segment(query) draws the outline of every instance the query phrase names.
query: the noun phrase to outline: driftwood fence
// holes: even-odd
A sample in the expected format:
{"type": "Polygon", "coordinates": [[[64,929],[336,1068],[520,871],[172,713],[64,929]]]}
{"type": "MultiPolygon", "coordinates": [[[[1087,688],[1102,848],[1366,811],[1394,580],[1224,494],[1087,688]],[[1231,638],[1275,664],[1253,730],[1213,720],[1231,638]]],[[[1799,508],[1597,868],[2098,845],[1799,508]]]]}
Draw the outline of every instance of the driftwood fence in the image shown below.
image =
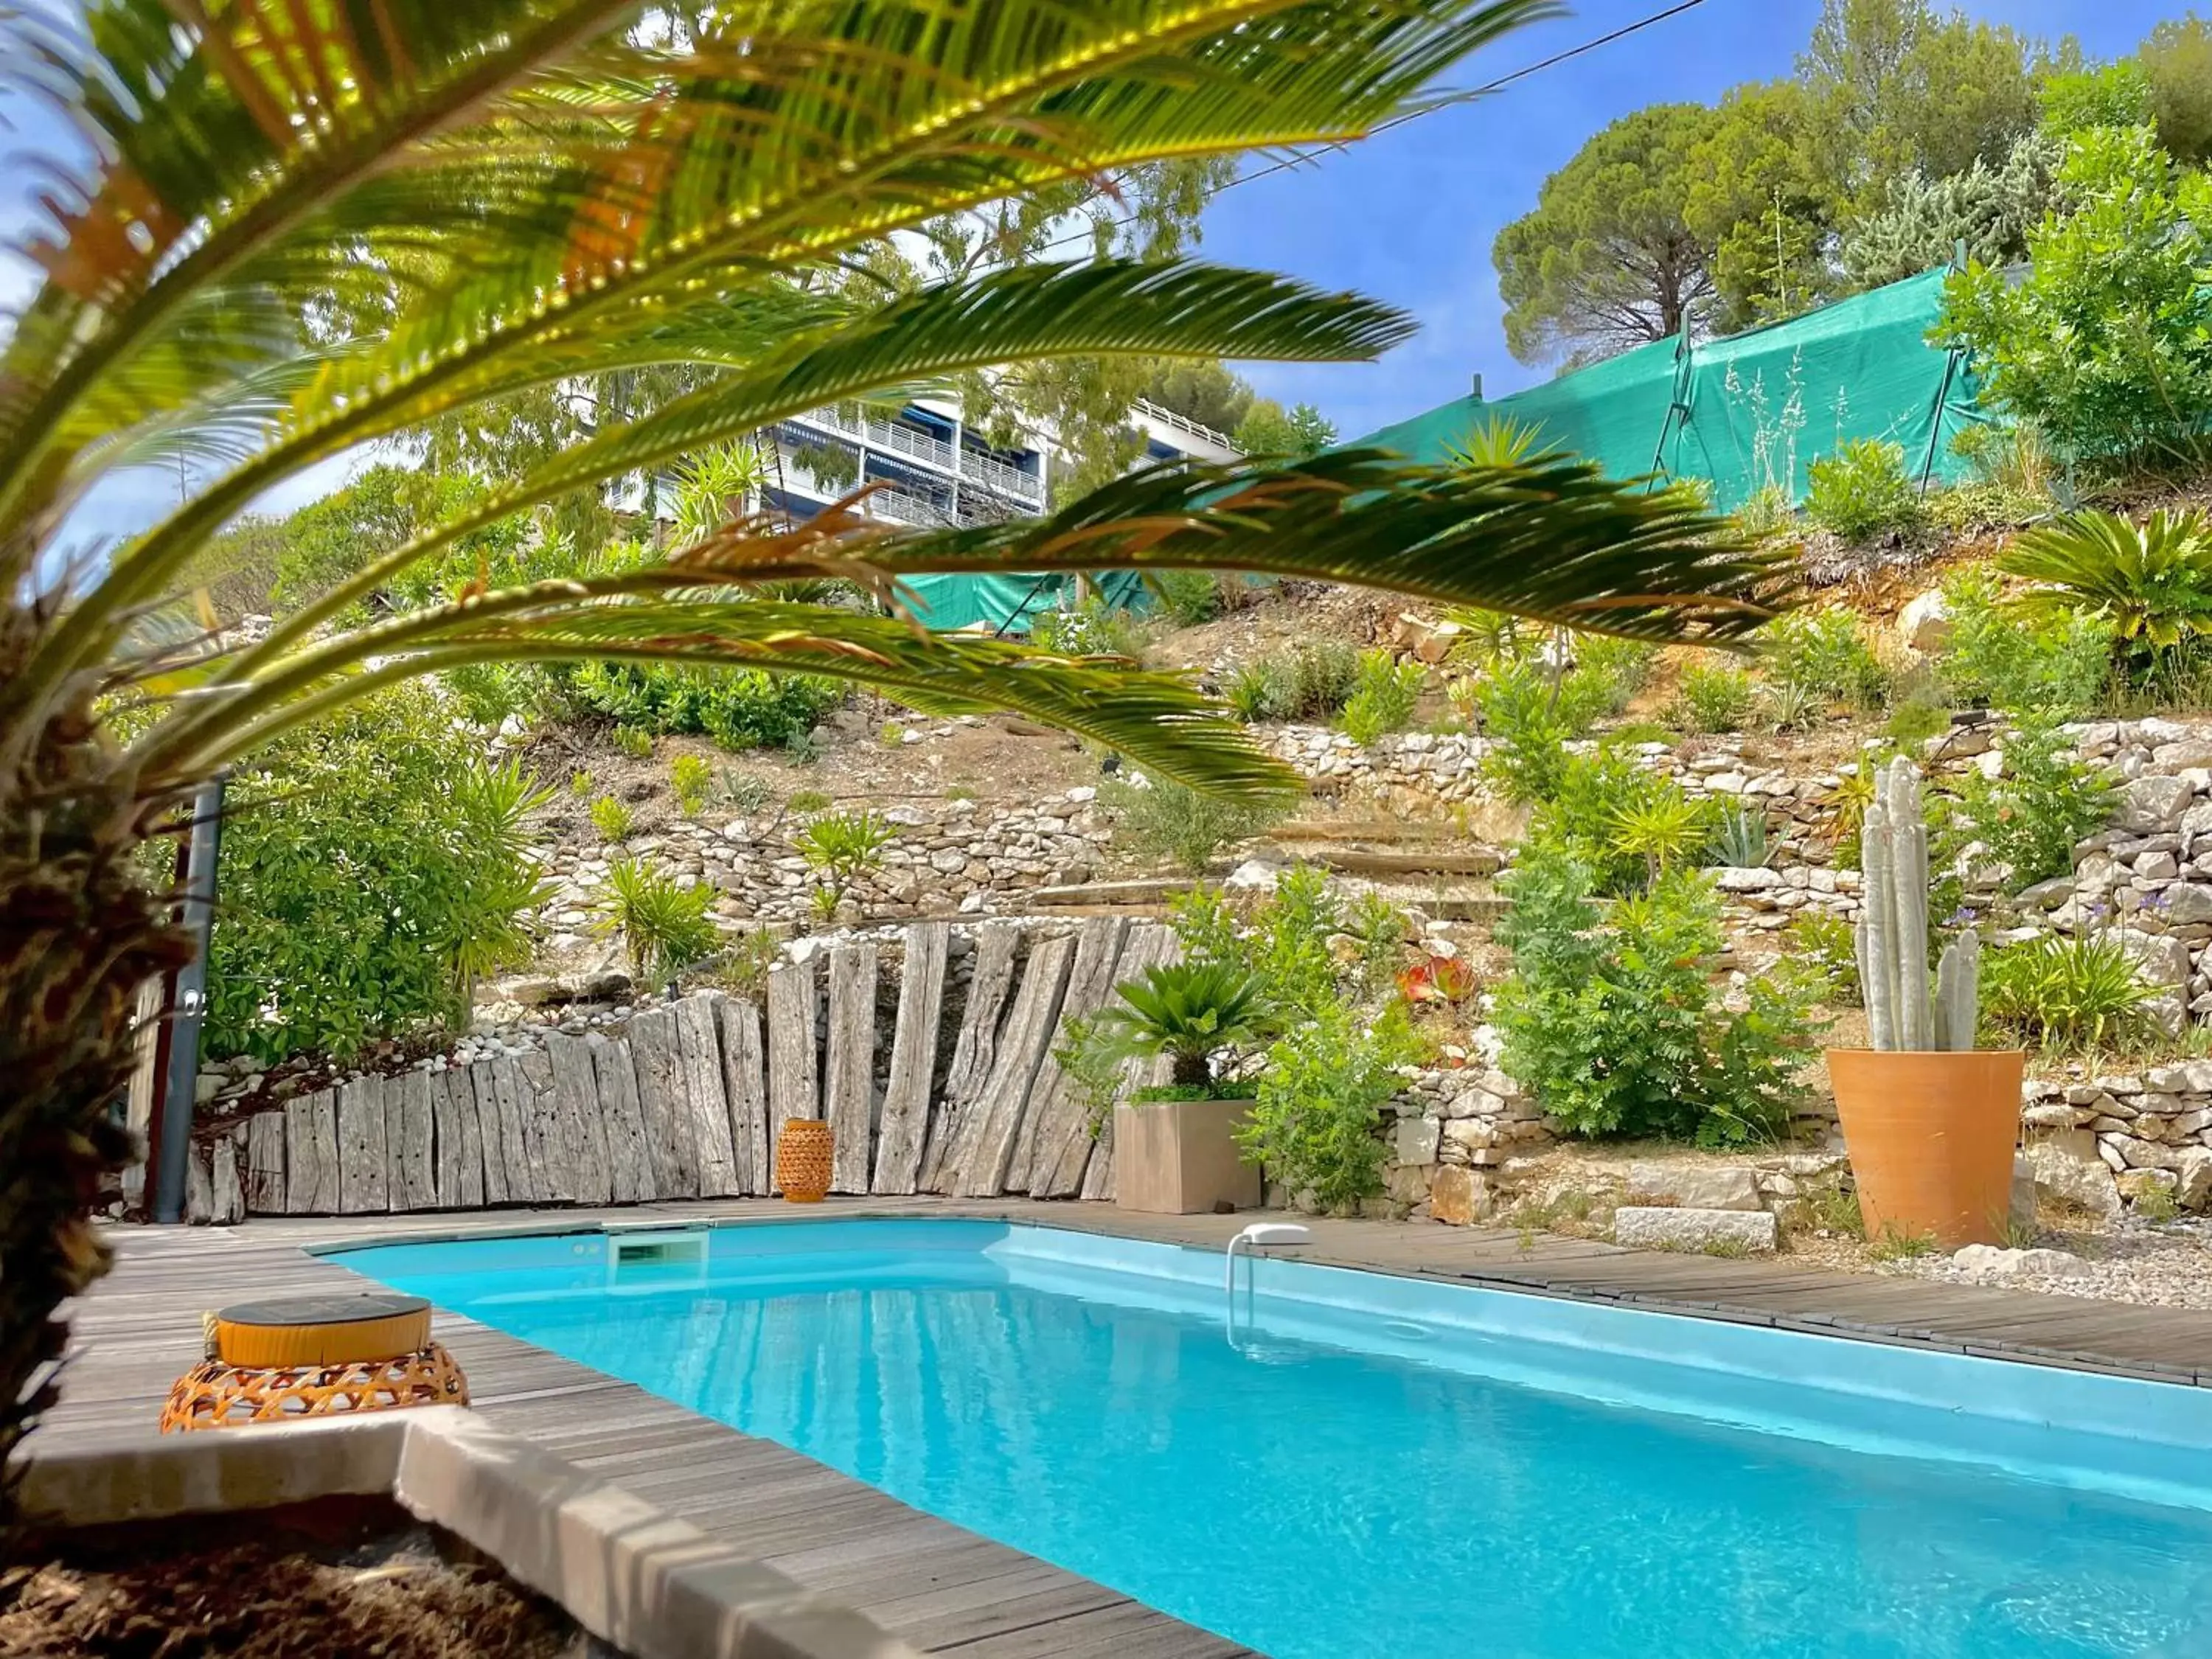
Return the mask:
{"type": "MultiPolygon", "coordinates": [[[[1086,1105],[1051,1056],[1063,1020],[1103,1008],[1116,983],[1176,955],[1176,936],[1158,922],[1101,916],[1060,933],[1028,934],[1012,921],[978,928],[961,996],[949,982],[947,924],[920,922],[906,930],[887,1071],[880,1069],[877,945],[851,941],[770,970],[763,1005],[707,990],[635,1014],[622,1036],[548,1034],[542,1049],[436,1070],[362,1077],[246,1118],[194,1146],[188,1209],[194,1220],[234,1221],[250,1214],[353,1214],[516,1205],[604,1205],[773,1194],[773,1139],[785,1117],[827,1118],[835,1131],[834,1193],[1104,1199],[1114,1195],[1110,1131],[1093,1139],[1086,1105]]],[[[1134,1061],[1125,1082],[1152,1080],[1134,1061]]]]}

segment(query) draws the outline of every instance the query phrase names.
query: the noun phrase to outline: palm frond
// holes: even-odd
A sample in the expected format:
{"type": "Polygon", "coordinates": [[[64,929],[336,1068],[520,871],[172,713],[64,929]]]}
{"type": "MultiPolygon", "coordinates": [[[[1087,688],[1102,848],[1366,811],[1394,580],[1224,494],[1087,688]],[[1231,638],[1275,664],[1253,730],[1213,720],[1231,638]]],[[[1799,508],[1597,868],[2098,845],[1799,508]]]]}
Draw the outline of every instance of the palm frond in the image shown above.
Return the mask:
{"type": "Polygon", "coordinates": [[[286,700],[264,684],[227,707],[219,726],[202,730],[198,748],[179,755],[149,739],[140,759],[149,781],[172,769],[191,776],[357,697],[370,687],[441,669],[486,662],[580,660],[647,661],[821,675],[944,708],[1011,709],[1116,749],[1140,765],[1200,788],[1235,794],[1275,794],[1297,787],[1296,775],[1256,746],[1189,678],[1051,655],[1004,641],[933,638],[896,619],[769,600],[653,599],[565,605],[550,599],[519,614],[483,614],[466,604],[446,608],[434,626],[415,629],[410,647],[396,653],[371,629],[322,654],[318,683],[286,700]]]}

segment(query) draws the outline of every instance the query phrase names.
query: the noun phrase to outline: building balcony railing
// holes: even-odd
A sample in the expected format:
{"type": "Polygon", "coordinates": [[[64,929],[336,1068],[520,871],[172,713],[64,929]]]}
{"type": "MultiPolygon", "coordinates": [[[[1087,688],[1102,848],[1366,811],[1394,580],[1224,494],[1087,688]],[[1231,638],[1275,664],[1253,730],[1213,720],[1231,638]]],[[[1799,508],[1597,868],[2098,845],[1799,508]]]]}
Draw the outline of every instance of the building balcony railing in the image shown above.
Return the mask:
{"type": "Polygon", "coordinates": [[[1238,448],[1235,441],[1226,434],[1146,399],[1138,398],[1134,405],[1135,409],[1152,419],[1184,434],[1233,452],[1238,448]]]}
{"type": "Polygon", "coordinates": [[[1042,478],[979,453],[946,441],[912,428],[826,405],[793,416],[798,424],[856,440],[878,450],[982,486],[1016,501],[1041,507],[1046,498],[1042,478]]]}

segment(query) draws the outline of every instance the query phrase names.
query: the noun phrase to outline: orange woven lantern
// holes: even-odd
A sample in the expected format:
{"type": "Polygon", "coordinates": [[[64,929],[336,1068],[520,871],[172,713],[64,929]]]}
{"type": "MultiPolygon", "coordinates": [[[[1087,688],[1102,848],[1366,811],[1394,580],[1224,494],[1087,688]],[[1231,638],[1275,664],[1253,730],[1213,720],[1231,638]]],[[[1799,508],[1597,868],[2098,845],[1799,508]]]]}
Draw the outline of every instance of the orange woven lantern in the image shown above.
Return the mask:
{"type": "Polygon", "coordinates": [[[799,1203],[820,1202],[828,1192],[831,1176],[834,1145],[834,1132],[826,1121],[814,1119],[786,1118],[778,1139],[775,1162],[776,1183],[787,1201],[799,1203]]]}

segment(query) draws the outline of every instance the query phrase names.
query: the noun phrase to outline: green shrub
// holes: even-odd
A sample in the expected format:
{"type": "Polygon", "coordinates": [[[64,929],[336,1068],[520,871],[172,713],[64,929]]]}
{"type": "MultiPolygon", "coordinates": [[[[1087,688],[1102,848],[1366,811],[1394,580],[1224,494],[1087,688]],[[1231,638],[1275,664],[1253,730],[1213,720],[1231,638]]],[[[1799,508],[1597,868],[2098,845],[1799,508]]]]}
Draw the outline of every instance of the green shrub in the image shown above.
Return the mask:
{"type": "Polygon", "coordinates": [[[2085,608],[2054,607],[2028,614],[2002,600],[1996,580],[1985,568],[1970,568],[1954,575],[1942,588],[1952,620],[1950,636],[1936,662],[1941,680],[1949,697],[1964,705],[2036,710],[2062,720],[2081,716],[2094,706],[2110,672],[2113,639],[2110,624],[2085,608]]]}
{"type": "Polygon", "coordinates": [[[843,690],[836,682],[812,676],[773,674],[749,669],[708,669],[592,661],[581,665],[574,677],[571,693],[580,705],[643,733],[701,734],[734,751],[763,746],[793,746],[843,699],[843,690]]]}
{"type": "Polygon", "coordinates": [[[652,732],[641,727],[628,725],[617,726],[610,736],[617,750],[634,759],[648,760],[653,757],[653,744],[652,732]]]}
{"type": "Polygon", "coordinates": [[[2092,933],[2073,935],[2051,934],[1998,947],[1985,957],[1981,971],[1981,1004],[1985,1022],[2008,1039],[2055,1052],[2085,1053],[2141,1039],[2152,1027],[2145,1005],[2160,993],[2142,979],[2135,959],[2109,934],[2092,933]]]}
{"type": "Polygon", "coordinates": [[[1912,528],[1925,516],[1914,482],[1907,471],[1903,447],[1892,441],[1863,438],[1844,441],[1833,453],[1810,462],[1805,512],[1812,522],[1848,542],[1858,543],[1890,531],[1912,528]]]}
{"type": "Polygon", "coordinates": [[[1994,781],[1972,770],[1960,782],[1960,826],[1938,834],[1939,849],[1968,833],[1987,848],[1989,855],[2009,866],[2008,890],[2016,892],[2035,883],[2069,872],[2074,844],[2108,822],[2118,790],[2108,772],[2080,761],[2072,743],[2045,718],[2023,714],[2016,718],[2016,731],[2003,746],[2004,771],[1994,781]]]}
{"type": "Polygon", "coordinates": [[[1656,647],[1648,642],[1608,635],[1586,633],[1571,635],[1573,666],[1566,678],[1573,684],[1571,690],[1563,685],[1563,692],[1578,707],[1593,707],[1597,711],[1591,718],[1621,713],[1649,682],[1657,657],[1656,647]]]}
{"type": "Polygon", "coordinates": [[[1072,605],[1041,612],[1030,617],[1031,642],[1044,650],[1068,656],[1109,655],[1134,658],[1140,655],[1148,641],[1148,631],[1142,619],[1126,608],[1110,605],[1095,592],[1072,605]]]}
{"type": "Polygon", "coordinates": [[[826,810],[833,805],[832,797],[818,790],[799,790],[793,793],[787,799],[787,808],[793,815],[804,815],[826,810]]]}
{"type": "Polygon", "coordinates": [[[1309,720],[1325,720],[1340,713],[1358,685],[1361,659],[1356,647],[1341,640],[1303,641],[1294,646],[1287,659],[1291,718],[1309,720]]]}
{"type": "Polygon", "coordinates": [[[1929,739],[1948,731],[1951,725],[1948,709],[1923,692],[1897,702],[1883,728],[1885,736],[1902,749],[1917,750],[1929,739]]]}
{"type": "Polygon", "coordinates": [[[602,794],[592,802],[589,812],[594,827],[603,841],[617,844],[628,839],[634,827],[635,815],[628,805],[612,794],[602,794]]]}
{"type": "Polygon", "coordinates": [[[1115,988],[1116,999],[1095,1020],[1111,1051],[1122,1058],[1164,1056],[1170,1061],[1170,1084],[1182,1089],[1200,1088],[1239,1098],[1248,1085],[1232,1081],[1216,1083],[1212,1061],[1222,1056],[1224,1078],[1233,1078],[1245,1053],[1273,1036],[1279,1022],[1260,975],[1220,960],[1188,960],[1150,968],[1115,988]]]}
{"type": "Polygon", "coordinates": [[[1786,486],[1773,481],[1754,490],[1730,515],[1743,535],[1755,542],[1764,542],[1795,530],[1797,509],[1786,486]]]}
{"type": "Polygon", "coordinates": [[[672,787],[680,811],[686,817],[696,817],[704,809],[714,781],[714,768],[700,756],[684,755],[677,757],[672,764],[672,787]]]}
{"type": "Polygon", "coordinates": [[[2212,289],[2203,275],[2212,264],[2212,180],[2201,172],[2175,169],[2148,127],[2093,129],[2074,136],[2058,173],[2062,207],[2028,233],[2029,265],[2025,277],[1978,262],[1948,280],[1938,340],[1969,348],[1982,379],[1984,401],[2039,429],[2063,457],[2117,466],[2137,463],[2198,469],[2205,464],[2212,424],[2212,289]]]}
{"type": "Polygon", "coordinates": [[[1589,872],[1598,891],[1611,896],[1633,893],[1648,884],[1657,873],[1691,860],[1709,843],[1715,829],[1711,805],[1692,799],[1669,775],[1644,769],[1612,747],[1601,747],[1594,753],[1563,757],[1553,798],[1539,805],[1530,821],[1526,844],[1534,852],[1572,860],[1589,872]]]}
{"type": "Polygon", "coordinates": [[[1739,731],[1747,724],[1755,708],[1756,690],[1749,676],[1740,669],[1694,664],[1683,673],[1679,688],[1680,709],[1675,716],[1678,722],[1698,732],[1716,733],[1739,731]]]}
{"type": "Polygon", "coordinates": [[[1342,1000],[1331,1000],[1291,1026],[1267,1050],[1250,1118],[1237,1136],[1239,1146],[1262,1164],[1270,1177],[1324,1212],[1344,1211],[1380,1190],[1391,1148],[1382,1137],[1384,1109],[1405,1086],[1400,1068],[1414,1061],[1419,1050],[1401,1004],[1393,1002],[1378,1016],[1368,1016],[1342,1000]]]}
{"type": "Polygon", "coordinates": [[[1571,672],[1556,678],[1532,660],[1499,660],[1475,686],[1474,696],[1481,714],[1484,734],[1492,741],[1482,759],[1483,775],[1509,799],[1522,803],[1544,802],[1558,794],[1567,758],[1562,744],[1582,737],[1610,707],[1613,687],[1608,676],[1571,672]]]}
{"type": "Polygon", "coordinates": [[[589,795],[596,786],[594,775],[587,769],[580,769],[573,772],[569,782],[570,792],[574,796],[581,797],[589,795]]]}
{"type": "Polygon", "coordinates": [[[1219,614],[1223,607],[1219,577],[1209,573],[1187,570],[1163,570],[1152,578],[1162,614],[1176,627],[1190,627],[1204,623],[1219,614]]]}
{"type": "Polygon", "coordinates": [[[1345,704],[1340,719],[1343,731],[1357,743],[1368,745],[1383,736],[1403,730],[1409,722],[1427,682],[1427,670],[1419,662],[1398,663],[1387,650],[1376,649],[1361,654],[1356,687],[1345,704]]]}
{"type": "Polygon", "coordinates": [[[902,723],[894,720],[885,720],[879,728],[878,739],[880,745],[887,749],[895,749],[903,745],[907,729],[902,723]]]}
{"type": "Polygon", "coordinates": [[[2116,513],[2085,512],[2021,535],[1999,562],[2003,572],[2036,584],[2013,601],[2019,613],[2049,629],[2090,617],[2109,629],[2133,672],[2146,679],[2181,666],[2187,649],[2212,631],[2212,520],[2195,510],[2155,513],[2140,526],[2116,513]]]}
{"type": "Polygon", "coordinates": [[[1847,608],[1838,606],[1822,610],[1787,613],[1760,631],[1759,644],[1770,679],[1781,685],[1793,686],[1821,699],[1868,709],[1879,707],[1886,696],[1887,674],[1863,634],[1857,616],[1847,608]]]}
{"type": "Polygon", "coordinates": [[[1362,977],[1373,980],[1379,957],[1395,954],[1407,923],[1403,914],[1364,904],[1349,918],[1343,914],[1330,890],[1325,872],[1302,865],[1285,872],[1273,892],[1255,903],[1242,898],[1235,903],[1218,888],[1197,887],[1170,899],[1171,923],[1183,947],[1183,960],[1222,964],[1258,974],[1268,1000],[1287,1022],[1304,1018],[1326,1006],[1340,994],[1341,970],[1330,946],[1331,939],[1350,931],[1362,939],[1362,977]],[[1385,929],[1396,931],[1385,941],[1385,929]]]}
{"type": "Polygon", "coordinates": [[[1242,720],[1254,724],[1287,719],[1294,710],[1294,693],[1289,672],[1279,659],[1263,659],[1239,665],[1231,672],[1224,691],[1224,700],[1242,720]]]}
{"type": "Polygon", "coordinates": [[[1116,830],[1143,856],[1170,859],[1192,876],[1201,874],[1223,848],[1260,834],[1286,814],[1291,804],[1286,797],[1255,802],[1205,793],[1166,778],[1150,778],[1142,786],[1116,780],[1102,786],[1099,799],[1115,818],[1116,830]]]}
{"type": "Polygon", "coordinates": [[[1852,924],[1832,911],[1808,907],[1800,910],[1786,931],[1789,956],[1814,975],[1826,987],[1825,1000],[1838,1006],[1856,1003],[1861,994],[1855,933],[1852,924]]]}
{"type": "Polygon", "coordinates": [[[267,1061],[307,1051],[349,1060],[369,1041],[461,1018],[471,978],[527,957],[522,918],[550,895],[529,854],[524,817],[548,799],[514,762],[488,767],[477,740],[459,734],[432,691],[411,685],[380,694],[337,716],[284,734],[233,779],[220,859],[220,915],[210,943],[205,1043],[211,1057],[245,1053],[267,1061]]]}
{"type": "Polygon", "coordinates": [[[671,980],[680,971],[712,954],[720,944],[720,933],[710,914],[716,890],[703,880],[686,889],[674,878],[651,867],[643,860],[623,859],[611,864],[607,885],[611,904],[602,931],[621,935],[635,973],[645,982],[657,985],[671,980]]]}
{"type": "Polygon", "coordinates": [[[1813,1042],[1809,988],[1784,970],[1751,981],[1745,1011],[1733,1013],[1718,1004],[1706,963],[1723,946],[1717,899],[1708,882],[1691,872],[1668,873],[1647,895],[1616,902],[1603,917],[1592,902],[1590,873],[1571,858],[1539,853],[1500,880],[1514,902],[1498,933],[1513,955],[1514,971],[1498,992],[1493,1018],[1504,1039],[1503,1066],[1533,1089],[1546,1114],[1577,1135],[1662,1136],[1723,1146],[1779,1139],[1801,1090],[1794,1079],[1813,1042]]]}
{"type": "Polygon", "coordinates": [[[827,813],[811,819],[793,838],[794,849],[825,882],[820,891],[829,896],[823,906],[825,915],[832,915],[848,890],[864,875],[880,866],[882,849],[896,837],[896,826],[864,808],[860,811],[827,813]]]}

